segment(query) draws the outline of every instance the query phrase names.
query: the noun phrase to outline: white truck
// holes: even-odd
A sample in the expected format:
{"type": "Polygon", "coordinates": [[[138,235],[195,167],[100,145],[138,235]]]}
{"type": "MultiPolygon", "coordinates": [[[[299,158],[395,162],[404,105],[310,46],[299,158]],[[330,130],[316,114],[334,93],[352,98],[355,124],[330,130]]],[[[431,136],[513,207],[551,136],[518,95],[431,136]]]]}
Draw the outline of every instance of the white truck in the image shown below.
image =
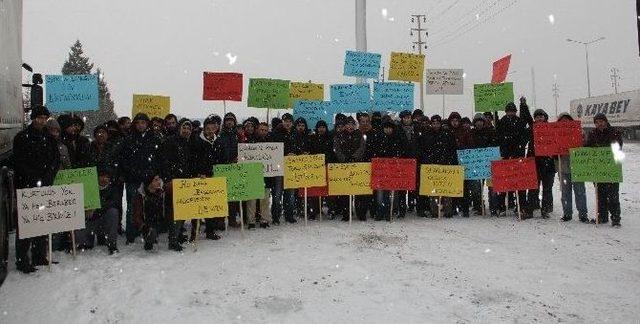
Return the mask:
{"type": "Polygon", "coordinates": [[[575,117],[581,120],[584,128],[594,128],[593,118],[596,114],[601,113],[605,114],[610,124],[622,130],[626,139],[637,139],[640,134],[640,90],[636,90],[619,93],[572,100],[570,103],[570,113],[575,117]]]}
{"type": "Polygon", "coordinates": [[[3,169],[0,173],[0,286],[6,277],[8,257],[8,242],[9,220],[12,216],[12,204],[13,190],[8,177],[9,172],[7,167],[8,159],[12,151],[12,144],[14,136],[23,128],[24,120],[22,93],[22,0],[0,0],[0,165],[3,169]]]}

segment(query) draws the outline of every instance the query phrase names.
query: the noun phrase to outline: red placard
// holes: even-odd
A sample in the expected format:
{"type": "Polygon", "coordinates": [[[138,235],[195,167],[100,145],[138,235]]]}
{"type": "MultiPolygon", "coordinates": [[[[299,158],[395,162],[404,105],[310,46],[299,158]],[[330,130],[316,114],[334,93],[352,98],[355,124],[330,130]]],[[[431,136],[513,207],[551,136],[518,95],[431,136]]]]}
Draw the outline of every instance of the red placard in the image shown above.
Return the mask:
{"type": "Polygon", "coordinates": [[[372,173],[371,188],[374,190],[415,190],[416,186],[416,174],[417,168],[415,159],[385,158],[374,158],[371,165],[372,169],[372,173]]]}
{"type": "Polygon", "coordinates": [[[583,146],[583,141],[581,121],[561,121],[559,122],[542,122],[534,123],[533,133],[534,137],[535,156],[554,156],[561,155],[565,156],[569,155],[569,149],[583,146]]]}
{"type": "Polygon", "coordinates": [[[535,158],[523,158],[519,159],[515,159],[492,161],[491,163],[493,191],[497,192],[512,192],[533,189],[538,189],[537,168],[536,170],[535,158]]]}
{"type": "MultiPolygon", "coordinates": [[[[328,186],[324,186],[322,187],[311,187],[307,188],[307,197],[324,197],[328,196],[328,186]]],[[[304,188],[299,188],[298,191],[298,197],[304,197],[304,188]]]]}
{"type": "Polygon", "coordinates": [[[492,84],[498,84],[504,82],[506,79],[507,73],[509,69],[511,57],[511,54],[510,54],[494,62],[493,65],[492,84]]]}
{"type": "Polygon", "coordinates": [[[243,87],[243,75],[240,73],[230,73],[208,72],[204,72],[203,77],[203,100],[219,100],[242,101],[243,87]]]}

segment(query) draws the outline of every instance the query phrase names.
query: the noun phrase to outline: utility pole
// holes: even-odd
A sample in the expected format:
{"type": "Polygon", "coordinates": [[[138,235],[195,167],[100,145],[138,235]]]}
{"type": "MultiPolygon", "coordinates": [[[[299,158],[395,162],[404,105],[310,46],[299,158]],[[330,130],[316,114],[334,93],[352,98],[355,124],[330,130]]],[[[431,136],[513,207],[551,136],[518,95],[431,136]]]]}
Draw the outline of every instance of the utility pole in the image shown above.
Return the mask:
{"type": "MultiPolygon", "coordinates": [[[[367,41],[366,18],[366,0],[355,0],[355,26],[356,50],[363,52],[367,52],[367,41]]],[[[361,78],[357,78],[356,83],[363,83],[366,81],[361,78]]]]}
{"type": "MultiPolygon", "coordinates": [[[[423,49],[427,50],[426,41],[423,41],[423,36],[428,38],[428,33],[424,27],[423,29],[422,23],[426,23],[426,15],[411,15],[411,22],[418,25],[410,29],[410,36],[417,36],[417,40],[412,40],[412,47],[415,52],[416,48],[419,54],[423,54],[423,49]]],[[[424,111],[424,75],[424,71],[422,71],[422,80],[420,83],[420,109],[424,111]]]]}
{"type": "Polygon", "coordinates": [[[588,46],[590,45],[598,42],[605,39],[605,37],[599,37],[599,38],[586,42],[574,40],[569,38],[566,39],[567,42],[580,44],[584,45],[585,53],[586,72],[587,82],[588,97],[591,97],[590,73],[589,68],[589,55],[588,46]]]}
{"type": "Polygon", "coordinates": [[[558,86],[556,82],[555,81],[552,88],[553,94],[553,96],[555,100],[555,107],[556,119],[558,116],[558,106],[559,90],[558,86]]]}
{"type": "Polygon", "coordinates": [[[619,72],[620,70],[614,67],[612,67],[611,70],[612,75],[611,73],[612,86],[614,89],[614,93],[617,94],[618,94],[619,79],[621,79],[619,72]]]}

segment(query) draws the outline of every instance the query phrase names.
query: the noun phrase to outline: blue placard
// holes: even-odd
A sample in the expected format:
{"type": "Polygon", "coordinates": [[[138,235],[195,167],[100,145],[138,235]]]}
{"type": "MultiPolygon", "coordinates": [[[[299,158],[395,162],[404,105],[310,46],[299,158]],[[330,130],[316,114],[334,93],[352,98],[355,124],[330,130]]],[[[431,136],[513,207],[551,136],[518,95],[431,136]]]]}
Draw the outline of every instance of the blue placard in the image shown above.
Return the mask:
{"type": "Polygon", "coordinates": [[[85,75],[46,75],[46,105],[52,112],[84,111],[99,110],[98,78],[97,75],[87,74],[85,75]]]}
{"type": "Polygon", "coordinates": [[[365,84],[338,84],[330,86],[330,98],[335,112],[348,113],[355,113],[361,111],[366,111],[371,110],[372,104],[369,84],[363,83],[365,84]]]}
{"type": "Polygon", "coordinates": [[[372,78],[377,79],[379,76],[381,58],[381,54],[353,51],[346,51],[343,76],[350,76],[366,78],[372,78]]]}
{"type": "Polygon", "coordinates": [[[314,129],[316,124],[320,119],[327,123],[329,129],[331,129],[333,125],[334,115],[333,105],[329,101],[311,100],[299,100],[294,103],[293,112],[294,119],[301,117],[305,119],[310,130],[314,129]]]}
{"type": "Polygon", "coordinates": [[[414,107],[414,83],[396,82],[374,82],[373,101],[373,111],[389,111],[400,112],[404,110],[412,111],[414,107]]]}
{"type": "Polygon", "coordinates": [[[486,147],[488,148],[483,148],[460,150],[457,151],[458,159],[460,165],[464,166],[465,170],[465,180],[482,180],[491,178],[491,162],[501,159],[499,147],[486,147]]]}

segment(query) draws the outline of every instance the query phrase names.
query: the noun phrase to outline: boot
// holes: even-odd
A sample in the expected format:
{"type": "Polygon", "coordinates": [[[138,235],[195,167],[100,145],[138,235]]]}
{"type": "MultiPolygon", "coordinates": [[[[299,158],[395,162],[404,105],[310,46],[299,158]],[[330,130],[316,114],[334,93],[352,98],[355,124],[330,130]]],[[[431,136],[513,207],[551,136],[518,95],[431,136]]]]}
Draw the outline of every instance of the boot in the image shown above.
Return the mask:
{"type": "Polygon", "coordinates": [[[570,221],[572,220],[572,216],[570,215],[565,215],[560,219],[564,222],[570,221]]]}
{"type": "Polygon", "coordinates": [[[38,270],[37,268],[36,268],[32,265],[25,262],[19,262],[21,263],[16,263],[17,269],[17,270],[23,272],[21,273],[27,274],[32,273],[38,270]]]}

